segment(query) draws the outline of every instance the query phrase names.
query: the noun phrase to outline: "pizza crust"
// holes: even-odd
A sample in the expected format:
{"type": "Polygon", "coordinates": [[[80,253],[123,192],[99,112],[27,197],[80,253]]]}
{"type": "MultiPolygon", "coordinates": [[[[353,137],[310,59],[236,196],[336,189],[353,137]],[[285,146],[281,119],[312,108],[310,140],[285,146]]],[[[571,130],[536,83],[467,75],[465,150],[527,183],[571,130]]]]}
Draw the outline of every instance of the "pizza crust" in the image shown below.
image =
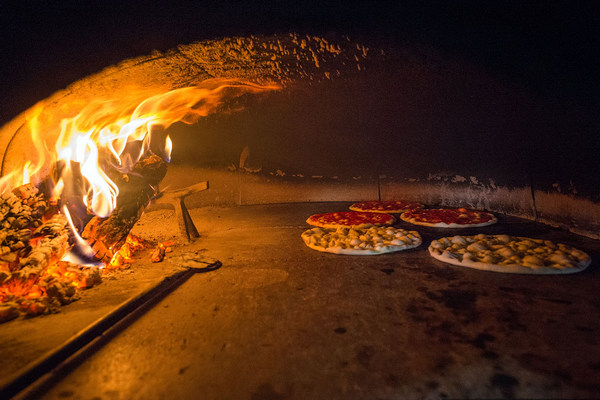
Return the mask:
{"type": "MultiPolygon", "coordinates": [[[[471,224],[447,223],[442,222],[434,223],[427,222],[416,219],[408,216],[404,213],[400,215],[400,219],[411,224],[425,226],[441,228],[467,228],[488,226],[494,224],[498,221],[496,217],[492,214],[484,211],[477,211],[480,213],[488,215],[490,218],[489,220],[484,222],[471,224]]],[[[442,208],[437,210],[443,210],[442,208]]]]}
{"type": "Polygon", "coordinates": [[[432,241],[428,249],[430,255],[438,260],[455,265],[488,271],[521,274],[566,274],[579,272],[585,270],[591,263],[591,258],[587,253],[566,245],[545,240],[520,237],[512,237],[508,235],[488,235],[481,234],[473,236],[462,236],[446,237],[432,241]]]}
{"type": "Polygon", "coordinates": [[[316,227],[303,232],[301,236],[307,246],[317,251],[337,254],[352,255],[376,255],[390,253],[417,247],[423,242],[418,232],[405,230],[391,227],[379,227],[373,226],[368,228],[340,227],[336,229],[331,229],[316,227]]]}

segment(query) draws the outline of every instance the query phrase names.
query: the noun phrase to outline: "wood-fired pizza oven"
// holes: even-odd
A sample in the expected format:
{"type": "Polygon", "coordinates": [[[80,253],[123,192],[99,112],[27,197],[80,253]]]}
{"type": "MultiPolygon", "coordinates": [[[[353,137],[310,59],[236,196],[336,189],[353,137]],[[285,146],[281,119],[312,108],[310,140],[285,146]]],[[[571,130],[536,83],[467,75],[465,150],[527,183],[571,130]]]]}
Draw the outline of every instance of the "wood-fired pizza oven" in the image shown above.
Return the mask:
{"type": "MultiPolygon", "coordinates": [[[[153,193],[136,189],[140,170],[120,172],[121,202],[136,198],[135,220],[126,229],[153,244],[124,267],[102,277],[103,282],[77,295],[82,298],[61,308],[59,313],[16,319],[0,325],[0,352],[4,359],[0,383],[7,398],[239,398],[262,399],[343,398],[592,398],[600,395],[600,303],[596,294],[600,253],[600,184],[597,159],[599,119],[589,108],[538,92],[510,76],[437,48],[402,39],[387,17],[381,29],[369,34],[366,24],[347,37],[333,21],[330,31],[256,34],[223,28],[218,39],[199,38],[160,51],[129,57],[79,79],[34,104],[0,126],[1,176],[22,170],[26,163],[43,162],[35,185],[48,191],[49,180],[65,165],[42,160],[38,149],[56,144],[65,121],[91,105],[126,104],[129,97],[145,99],[190,87],[207,89],[188,106],[202,111],[192,117],[184,112],[151,132],[154,138],[173,141],[169,166],[165,149],[149,144],[165,171],[142,183],[153,193]],[[403,252],[374,256],[344,256],[314,252],[300,240],[308,215],[346,210],[353,201],[376,200],[416,200],[429,206],[480,209],[497,214],[499,222],[493,226],[449,231],[419,226],[423,246],[403,252]],[[583,273],[560,276],[515,275],[466,269],[433,260],[426,251],[429,242],[443,236],[481,233],[534,237],[561,242],[582,249],[592,257],[592,265],[583,273]],[[150,260],[164,243],[173,250],[159,264],[150,260]]],[[[64,203],[76,204],[82,193],[72,189],[64,203]]],[[[92,216],[75,218],[83,227],[92,216]]],[[[159,113],[166,101],[151,103],[159,113]]]]}

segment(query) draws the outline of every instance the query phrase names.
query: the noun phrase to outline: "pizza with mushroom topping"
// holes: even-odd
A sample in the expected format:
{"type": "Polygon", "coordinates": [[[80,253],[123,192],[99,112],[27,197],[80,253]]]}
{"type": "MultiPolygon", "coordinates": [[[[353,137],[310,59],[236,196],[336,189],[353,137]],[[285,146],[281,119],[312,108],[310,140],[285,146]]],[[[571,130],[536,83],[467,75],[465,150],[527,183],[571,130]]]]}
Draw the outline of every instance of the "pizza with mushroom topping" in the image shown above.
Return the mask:
{"type": "Polygon", "coordinates": [[[349,208],[354,211],[385,213],[402,213],[411,210],[419,209],[423,208],[423,204],[418,202],[399,200],[389,200],[385,201],[375,200],[370,201],[363,201],[352,204],[349,208]]]}
{"type": "Polygon", "coordinates": [[[474,236],[460,236],[446,237],[432,241],[428,249],[431,256],[441,261],[451,264],[489,271],[520,274],[564,274],[581,272],[591,264],[591,258],[587,253],[570,246],[545,240],[505,235],[489,235],[479,234],[474,236]]]}
{"type": "Polygon", "coordinates": [[[421,236],[416,231],[407,231],[402,229],[386,226],[372,226],[366,228],[340,227],[335,229],[316,227],[303,232],[301,236],[307,246],[317,251],[349,255],[374,255],[400,251],[412,248],[419,246],[422,242],[421,236]]]}
{"type": "Polygon", "coordinates": [[[311,215],[306,221],[308,224],[326,228],[349,227],[361,228],[368,227],[375,225],[390,225],[394,223],[395,219],[392,215],[380,213],[366,212],[347,211],[343,212],[335,212],[311,215]]]}
{"type": "Polygon", "coordinates": [[[477,210],[470,210],[463,208],[446,208],[442,209],[427,209],[411,210],[403,213],[400,217],[403,221],[418,225],[445,228],[454,228],[479,227],[491,225],[497,222],[497,218],[492,214],[488,212],[477,210]]]}

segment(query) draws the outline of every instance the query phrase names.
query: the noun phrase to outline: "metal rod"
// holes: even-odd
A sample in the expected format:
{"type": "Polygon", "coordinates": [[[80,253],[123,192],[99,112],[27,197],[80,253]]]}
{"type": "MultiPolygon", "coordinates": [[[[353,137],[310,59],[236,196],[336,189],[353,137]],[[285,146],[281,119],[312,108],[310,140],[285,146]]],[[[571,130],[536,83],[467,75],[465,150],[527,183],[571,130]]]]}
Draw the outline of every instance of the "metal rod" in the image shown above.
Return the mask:
{"type": "Polygon", "coordinates": [[[189,242],[195,239],[200,237],[199,233],[193,221],[185,204],[183,196],[180,200],[180,206],[185,228],[185,232],[189,242]]]}

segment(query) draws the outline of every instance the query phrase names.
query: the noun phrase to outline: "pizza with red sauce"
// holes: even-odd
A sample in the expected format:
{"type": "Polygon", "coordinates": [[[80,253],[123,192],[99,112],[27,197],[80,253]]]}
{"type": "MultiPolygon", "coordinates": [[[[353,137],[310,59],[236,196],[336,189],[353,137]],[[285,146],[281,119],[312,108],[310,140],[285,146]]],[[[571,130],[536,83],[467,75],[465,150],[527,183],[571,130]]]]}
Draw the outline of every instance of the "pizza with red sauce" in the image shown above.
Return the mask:
{"type": "Polygon", "coordinates": [[[347,211],[345,212],[336,212],[312,215],[305,221],[311,225],[327,228],[350,227],[362,228],[377,225],[390,225],[395,222],[395,218],[391,215],[382,213],[366,212],[347,211]]]}
{"type": "Polygon", "coordinates": [[[401,215],[401,220],[414,224],[434,227],[451,228],[476,227],[491,225],[497,222],[497,218],[492,214],[484,211],[476,210],[470,210],[463,208],[447,209],[424,209],[407,211],[401,215]]]}
{"type": "Polygon", "coordinates": [[[364,201],[355,203],[350,206],[350,210],[366,212],[387,213],[401,213],[412,210],[424,208],[422,203],[402,200],[394,200],[380,201],[374,200],[372,201],[364,201]]]}

